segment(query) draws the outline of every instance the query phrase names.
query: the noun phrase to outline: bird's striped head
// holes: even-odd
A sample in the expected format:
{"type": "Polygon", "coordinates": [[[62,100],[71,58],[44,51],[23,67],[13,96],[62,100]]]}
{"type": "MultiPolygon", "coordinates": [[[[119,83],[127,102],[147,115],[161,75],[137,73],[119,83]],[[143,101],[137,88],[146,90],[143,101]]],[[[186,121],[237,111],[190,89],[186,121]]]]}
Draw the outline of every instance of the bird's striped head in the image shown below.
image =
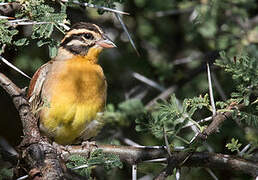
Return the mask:
{"type": "Polygon", "coordinates": [[[74,55],[78,55],[85,56],[89,55],[90,52],[91,54],[92,55],[96,55],[96,56],[101,52],[103,48],[112,48],[117,46],[106,36],[106,35],[99,26],[89,23],[81,22],[73,25],[69,31],[67,32],[65,36],[61,42],[60,47],[61,47],[70,53],[74,55]]]}

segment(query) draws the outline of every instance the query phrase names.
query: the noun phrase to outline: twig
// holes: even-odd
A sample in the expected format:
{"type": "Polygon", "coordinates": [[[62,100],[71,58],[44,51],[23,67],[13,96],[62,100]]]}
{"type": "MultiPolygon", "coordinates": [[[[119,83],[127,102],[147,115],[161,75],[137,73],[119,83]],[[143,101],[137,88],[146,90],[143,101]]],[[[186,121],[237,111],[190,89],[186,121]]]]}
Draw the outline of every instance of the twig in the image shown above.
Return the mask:
{"type": "Polygon", "coordinates": [[[9,24],[13,26],[24,25],[30,25],[45,24],[49,24],[53,22],[42,22],[32,21],[24,22],[15,20],[11,21],[11,20],[7,22],[9,24]]]}
{"type": "Polygon", "coordinates": [[[209,91],[211,103],[213,116],[217,115],[216,114],[216,110],[214,98],[212,87],[211,76],[209,64],[207,62],[207,69],[208,77],[209,91]]]}
{"type": "Polygon", "coordinates": [[[163,90],[164,92],[165,88],[154,81],[138,73],[134,72],[132,74],[133,77],[139,80],[152,87],[162,92],[163,90]]]}
{"type": "Polygon", "coordinates": [[[177,168],[176,171],[176,180],[180,180],[180,168],[177,168]]]}
{"type": "Polygon", "coordinates": [[[81,5],[86,7],[99,9],[112,12],[126,15],[129,15],[129,13],[121,11],[118,10],[105,7],[96,5],[89,3],[82,3],[78,1],[74,0],[75,1],[61,0],[63,2],[71,2],[75,4],[81,5]]]}
{"type": "Polygon", "coordinates": [[[155,104],[158,99],[165,99],[177,89],[177,86],[172,86],[168,88],[152,100],[146,104],[148,105],[144,106],[147,108],[145,109],[151,109],[151,107],[155,104]]]}
{"type": "Polygon", "coordinates": [[[147,94],[149,90],[149,88],[146,88],[146,86],[142,84],[140,85],[138,85],[134,87],[127,92],[125,92],[125,98],[126,100],[131,99],[140,99],[140,100],[144,98],[147,94]]]}
{"type": "Polygon", "coordinates": [[[127,34],[129,40],[132,46],[136,52],[139,57],[140,55],[134,43],[133,39],[132,39],[128,30],[121,17],[120,14],[116,13],[115,14],[116,18],[117,18],[126,34],[127,34]]]}
{"type": "Polygon", "coordinates": [[[72,168],[72,170],[75,170],[84,168],[88,168],[90,166],[87,164],[86,164],[72,168]]]}
{"type": "Polygon", "coordinates": [[[132,180],[137,180],[137,166],[138,165],[134,164],[132,166],[132,180]]]}
{"type": "Polygon", "coordinates": [[[174,60],[172,63],[172,64],[177,65],[183,64],[191,62],[195,59],[200,58],[202,54],[199,52],[193,52],[193,54],[187,57],[174,60]]]}
{"type": "Polygon", "coordinates": [[[0,19],[16,19],[14,17],[2,16],[0,16],[0,19]]]}
{"type": "MultiPolygon", "coordinates": [[[[175,155],[174,153],[169,157],[167,163],[167,167],[161,171],[159,175],[154,179],[156,180],[162,180],[166,179],[166,177],[170,176],[173,172],[174,168],[175,168],[188,157],[190,157],[188,152],[178,152],[176,156],[175,155]]],[[[183,162],[182,166],[184,164],[183,162]]]]}
{"type": "Polygon", "coordinates": [[[29,79],[31,79],[28,75],[23,72],[15,66],[12,64],[7,60],[1,56],[0,57],[0,58],[2,61],[3,62],[10,67],[21,74],[29,79]]]}
{"type": "Polygon", "coordinates": [[[154,159],[143,161],[144,162],[150,162],[148,163],[155,162],[166,162],[167,160],[167,158],[157,158],[159,159],[154,159]]]}
{"type": "Polygon", "coordinates": [[[131,98],[142,100],[147,94],[148,92],[148,89],[145,90],[141,92],[140,92],[131,98]]]}
{"type": "Polygon", "coordinates": [[[132,146],[139,147],[142,146],[137,143],[127,138],[123,138],[122,141],[126,144],[132,146]]]}
{"type": "Polygon", "coordinates": [[[190,140],[189,144],[192,144],[198,136],[199,134],[200,133],[195,133],[194,137],[190,140]]]}
{"type": "Polygon", "coordinates": [[[0,137],[0,146],[1,146],[3,150],[8,151],[6,152],[10,153],[10,155],[14,156],[18,156],[18,154],[16,150],[2,137],[0,137]]]}
{"type": "Polygon", "coordinates": [[[25,21],[29,21],[29,19],[17,19],[13,20],[10,20],[7,22],[12,23],[21,22],[25,21]]]}
{"type": "Polygon", "coordinates": [[[240,151],[239,156],[243,156],[244,153],[248,150],[251,145],[252,144],[248,144],[240,151]]]}
{"type": "Polygon", "coordinates": [[[185,139],[179,136],[175,135],[174,137],[183,142],[187,145],[189,145],[189,142],[185,139]]]}
{"type": "MultiPolygon", "coordinates": [[[[122,138],[124,139],[121,139],[123,143],[125,143],[127,145],[141,148],[156,149],[165,149],[163,148],[169,149],[165,146],[146,146],[140,145],[137,143],[127,138],[122,138]]],[[[172,148],[174,149],[173,150],[177,151],[185,149],[185,147],[183,146],[176,146],[172,148]]]]}
{"type": "Polygon", "coordinates": [[[17,180],[23,180],[28,178],[29,176],[30,175],[25,175],[16,179],[17,180]]]}
{"type": "Polygon", "coordinates": [[[138,179],[139,180],[149,180],[153,179],[153,175],[150,173],[147,174],[138,179]]]}
{"type": "Polygon", "coordinates": [[[170,158],[172,156],[169,144],[167,137],[167,135],[165,129],[165,124],[163,127],[163,133],[166,147],[167,151],[169,155],[170,158]]]}
{"type": "MultiPolygon", "coordinates": [[[[211,116],[209,117],[208,117],[204,119],[197,121],[196,123],[201,124],[199,123],[207,122],[211,120],[212,120],[212,116],[211,116]]],[[[180,129],[183,129],[194,125],[196,124],[192,122],[188,123],[190,124],[187,124],[180,129]]]]}
{"type": "Polygon", "coordinates": [[[217,176],[210,170],[212,169],[206,168],[205,169],[211,176],[214,180],[218,180],[217,176]]]}
{"type": "Polygon", "coordinates": [[[66,31],[70,30],[70,27],[63,23],[58,23],[59,25],[63,27],[66,31]]]}
{"type": "Polygon", "coordinates": [[[7,5],[10,3],[0,3],[0,6],[7,5]]]}
{"type": "Polygon", "coordinates": [[[232,113],[233,113],[232,109],[240,109],[246,106],[243,105],[245,104],[239,104],[237,105],[233,103],[227,108],[227,112],[225,112],[221,113],[221,112],[216,114],[216,116],[214,116],[212,121],[209,125],[204,131],[204,132],[199,134],[199,138],[204,139],[205,139],[211,134],[215,132],[222,123],[223,122],[228,118],[231,117],[232,113]]]}

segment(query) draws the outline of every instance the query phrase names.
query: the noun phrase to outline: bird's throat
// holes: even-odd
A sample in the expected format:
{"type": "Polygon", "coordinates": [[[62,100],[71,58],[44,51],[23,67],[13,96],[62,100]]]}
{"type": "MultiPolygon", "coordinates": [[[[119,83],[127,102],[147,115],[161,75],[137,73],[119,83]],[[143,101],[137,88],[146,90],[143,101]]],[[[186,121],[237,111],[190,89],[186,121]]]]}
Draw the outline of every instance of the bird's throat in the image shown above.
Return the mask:
{"type": "Polygon", "coordinates": [[[98,57],[101,52],[103,49],[104,48],[98,47],[94,47],[90,48],[88,52],[84,58],[88,61],[94,63],[98,63],[98,57]]]}

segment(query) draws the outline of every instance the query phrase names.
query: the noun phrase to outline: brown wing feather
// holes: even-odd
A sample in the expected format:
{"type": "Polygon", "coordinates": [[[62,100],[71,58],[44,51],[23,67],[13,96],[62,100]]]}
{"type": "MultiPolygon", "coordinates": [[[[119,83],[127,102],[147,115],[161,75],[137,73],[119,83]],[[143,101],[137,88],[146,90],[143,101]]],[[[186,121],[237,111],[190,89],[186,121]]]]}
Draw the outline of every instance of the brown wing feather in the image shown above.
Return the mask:
{"type": "Polygon", "coordinates": [[[28,92],[27,97],[31,105],[33,113],[34,111],[35,113],[41,103],[41,92],[43,85],[45,81],[46,76],[49,70],[49,66],[51,61],[41,66],[35,73],[32,78],[30,82],[30,84],[28,92]]]}

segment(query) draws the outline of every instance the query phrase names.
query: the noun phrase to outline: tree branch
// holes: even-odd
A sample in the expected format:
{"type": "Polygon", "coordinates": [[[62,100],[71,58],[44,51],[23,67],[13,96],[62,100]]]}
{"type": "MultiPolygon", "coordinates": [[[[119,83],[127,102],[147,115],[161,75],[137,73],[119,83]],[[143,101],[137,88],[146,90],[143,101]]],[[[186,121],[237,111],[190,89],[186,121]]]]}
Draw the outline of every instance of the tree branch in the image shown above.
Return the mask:
{"type": "Polygon", "coordinates": [[[175,166],[171,167],[176,167],[180,164],[187,167],[202,167],[220,169],[225,169],[231,171],[233,170],[251,175],[252,176],[258,176],[258,163],[253,162],[236,156],[220,154],[219,153],[201,152],[195,152],[182,164],[183,160],[189,156],[189,152],[179,152],[177,151],[171,152],[171,158],[169,158],[167,152],[165,148],[138,147],[128,146],[103,145],[102,145],[91,145],[90,148],[85,148],[82,146],[67,146],[60,151],[61,155],[66,162],[69,156],[75,154],[83,156],[88,157],[89,153],[101,149],[105,153],[112,153],[118,155],[122,161],[126,162],[130,164],[134,164],[142,162],[146,160],[165,157],[175,166]]]}
{"type": "Polygon", "coordinates": [[[30,179],[62,179],[64,178],[69,179],[85,179],[85,177],[73,174],[67,170],[64,163],[61,159],[56,150],[46,139],[41,138],[39,130],[37,124],[37,120],[34,116],[31,111],[30,106],[25,96],[25,89],[21,89],[16,86],[11,80],[7,78],[4,74],[0,73],[0,85],[12,98],[14,104],[16,108],[19,113],[22,123],[23,127],[24,138],[22,142],[19,146],[19,150],[22,159],[20,164],[23,168],[28,170],[30,179]]]}
{"type": "Polygon", "coordinates": [[[37,121],[32,113],[31,114],[30,106],[27,100],[24,96],[25,96],[25,89],[21,89],[16,86],[11,80],[7,78],[4,74],[0,73],[0,86],[2,86],[7,93],[11,96],[14,104],[19,113],[23,127],[24,138],[22,144],[21,143],[22,146],[27,144],[27,143],[31,144],[32,143],[38,142],[40,138],[40,134],[37,125],[37,121]]]}
{"type": "Polygon", "coordinates": [[[217,131],[218,127],[228,118],[231,117],[233,112],[231,111],[234,109],[241,109],[245,107],[244,104],[236,104],[232,103],[231,105],[227,107],[227,112],[220,113],[220,112],[215,115],[217,116],[214,116],[212,121],[210,125],[209,123],[209,126],[205,129],[203,133],[199,134],[199,137],[197,138],[205,139],[210,135],[216,131],[217,131]]]}
{"type": "MultiPolygon", "coordinates": [[[[131,164],[135,164],[146,160],[163,157],[169,157],[165,148],[136,147],[128,146],[98,145],[93,145],[86,149],[82,146],[67,146],[65,149],[58,145],[54,146],[45,139],[41,137],[37,125],[37,120],[31,112],[29,104],[24,96],[24,91],[17,87],[12,81],[7,78],[4,74],[0,73],[0,84],[12,98],[15,106],[19,112],[23,127],[23,131],[25,136],[20,146],[21,162],[21,166],[28,170],[31,179],[86,179],[76,174],[75,174],[65,167],[65,162],[71,154],[79,154],[88,157],[89,153],[98,149],[102,149],[106,153],[118,154],[121,160],[131,164]]],[[[168,175],[174,167],[178,166],[197,167],[203,167],[221,169],[227,169],[230,171],[234,170],[248,174],[252,176],[258,176],[258,164],[254,162],[250,161],[234,156],[213,153],[203,152],[195,152],[190,156],[188,156],[189,152],[172,152],[168,162],[169,167],[166,170],[170,172],[165,172],[164,177],[168,175]],[[188,159],[185,161],[185,156],[188,159]],[[182,165],[182,159],[184,161],[182,165]]],[[[225,116],[218,114],[220,118],[225,116]]]]}

